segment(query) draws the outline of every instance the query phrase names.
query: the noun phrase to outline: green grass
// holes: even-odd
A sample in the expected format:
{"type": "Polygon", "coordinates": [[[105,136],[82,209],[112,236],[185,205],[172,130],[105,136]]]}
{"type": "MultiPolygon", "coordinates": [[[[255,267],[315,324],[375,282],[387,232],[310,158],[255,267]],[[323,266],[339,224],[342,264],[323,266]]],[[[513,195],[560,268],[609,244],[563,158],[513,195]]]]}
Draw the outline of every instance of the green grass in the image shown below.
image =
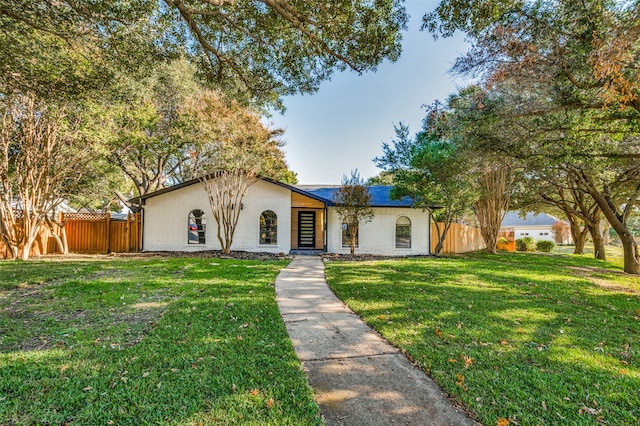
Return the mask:
{"type": "Polygon", "coordinates": [[[134,259],[0,262],[0,424],[77,424],[128,425],[157,424],[188,425],[193,424],[322,425],[319,411],[279,314],[273,285],[276,275],[287,262],[192,258],[147,258],[134,259]]]}
{"type": "Polygon", "coordinates": [[[356,262],[328,262],[326,272],[329,284],[347,304],[392,343],[403,350],[456,400],[460,402],[485,425],[495,425],[499,419],[509,419],[513,424],[526,425],[557,424],[593,425],[597,424],[626,425],[637,424],[640,413],[640,279],[622,273],[620,267],[584,256],[506,253],[497,255],[475,254],[453,257],[356,262]]]}
{"type": "MultiPolygon", "coordinates": [[[[621,246],[607,245],[605,247],[605,252],[608,262],[614,265],[622,267],[624,260],[624,255],[623,250],[621,246]]],[[[558,246],[554,249],[554,253],[563,254],[573,254],[575,246],[571,245],[561,245],[563,246],[558,246]]],[[[594,250],[593,243],[587,242],[585,245],[584,253],[586,254],[580,256],[588,258],[594,258],[594,250]]]]}

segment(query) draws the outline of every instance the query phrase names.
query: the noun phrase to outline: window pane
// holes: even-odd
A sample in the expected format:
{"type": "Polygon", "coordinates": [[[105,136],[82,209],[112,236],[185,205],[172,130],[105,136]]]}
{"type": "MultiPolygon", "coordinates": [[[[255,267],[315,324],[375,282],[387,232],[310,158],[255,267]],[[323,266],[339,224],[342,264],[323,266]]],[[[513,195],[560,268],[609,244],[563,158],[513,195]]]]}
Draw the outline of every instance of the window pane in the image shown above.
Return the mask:
{"type": "Polygon", "coordinates": [[[396,248],[411,248],[411,223],[409,218],[403,216],[397,219],[396,224],[396,239],[395,244],[396,248]]]}
{"type": "Polygon", "coordinates": [[[205,215],[202,210],[194,210],[190,212],[188,222],[188,244],[205,244],[206,224],[205,215]]]}
{"type": "Polygon", "coordinates": [[[277,215],[272,210],[267,210],[261,214],[260,219],[260,245],[277,245],[277,215]]]}

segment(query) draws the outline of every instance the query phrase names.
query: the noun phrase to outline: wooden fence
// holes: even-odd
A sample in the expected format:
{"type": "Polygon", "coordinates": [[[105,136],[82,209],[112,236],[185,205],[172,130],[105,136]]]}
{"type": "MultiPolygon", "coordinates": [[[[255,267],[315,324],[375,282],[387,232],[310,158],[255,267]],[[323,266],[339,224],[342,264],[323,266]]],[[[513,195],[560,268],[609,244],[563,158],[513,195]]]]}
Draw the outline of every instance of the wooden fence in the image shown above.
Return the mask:
{"type": "MultiPolygon", "coordinates": [[[[482,238],[479,228],[468,226],[463,224],[453,223],[450,227],[446,238],[445,239],[442,254],[450,254],[463,253],[483,249],[486,247],[482,238]]],[[[432,225],[431,246],[432,252],[434,251],[438,241],[438,236],[435,224],[432,225]]],[[[445,225],[442,223],[438,223],[441,229],[445,225]]]]}
{"type": "MultiPolygon", "coordinates": [[[[30,256],[37,256],[55,252],[57,248],[56,242],[52,236],[51,232],[47,226],[42,226],[30,250],[30,256]]],[[[4,242],[0,241],[0,258],[5,258],[9,257],[9,253],[4,242]]],[[[58,227],[54,225],[56,231],[58,227]]]]}
{"type": "MultiPolygon", "coordinates": [[[[60,218],[59,223],[65,223],[64,227],[66,234],[69,252],[82,254],[119,252],[141,252],[142,227],[139,213],[127,215],[126,220],[112,220],[110,213],[63,213],[60,218]]],[[[48,227],[43,226],[32,247],[30,255],[35,256],[60,252],[57,245],[48,227]]],[[[7,257],[7,250],[5,245],[0,241],[0,257],[7,257]]],[[[60,231],[56,225],[54,230],[58,235],[60,231]]]]}
{"type": "Polygon", "coordinates": [[[516,252],[515,241],[515,232],[513,228],[502,228],[499,234],[497,248],[500,251],[516,252]],[[502,241],[506,240],[506,242],[499,242],[502,241]]]}
{"type": "Polygon", "coordinates": [[[63,215],[62,222],[66,223],[65,227],[70,252],[83,253],[137,252],[141,250],[141,222],[139,213],[127,215],[126,220],[112,220],[110,213],[68,213],[63,215]]]}

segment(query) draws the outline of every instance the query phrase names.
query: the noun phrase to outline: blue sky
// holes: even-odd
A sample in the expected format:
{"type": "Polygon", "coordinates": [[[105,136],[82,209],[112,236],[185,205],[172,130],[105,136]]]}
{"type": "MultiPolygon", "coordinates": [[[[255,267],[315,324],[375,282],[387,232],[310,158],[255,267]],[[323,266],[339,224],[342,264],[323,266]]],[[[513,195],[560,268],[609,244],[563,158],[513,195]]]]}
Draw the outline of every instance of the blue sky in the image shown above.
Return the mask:
{"type": "Polygon", "coordinates": [[[380,173],[371,160],[381,154],[382,143],[391,141],[394,137],[394,125],[402,121],[410,126],[413,132],[419,130],[424,113],[422,105],[431,103],[437,99],[444,100],[459,87],[463,86],[463,80],[455,78],[448,73],[456,57],[466,52],[467,46],[462,36],[434,41],[430,33],[419,31],[422,16],[435,8],[438,2],[430,0],[407,0],[406,7],[410,17],[408,31],[404,33],[402,56],[396,63],[383,63],[376,73],[359,74],[352,72],[339,73],[323,84],[318,92],[312,95],[285,97],[286,114],[282,115],[276,114],[270,119],[272,126],[285,129],[284,138],[286,155],[289,166],[297,173],[300,184],[339,184],[343,175],[357,168],[365,179],[380,173]]]}

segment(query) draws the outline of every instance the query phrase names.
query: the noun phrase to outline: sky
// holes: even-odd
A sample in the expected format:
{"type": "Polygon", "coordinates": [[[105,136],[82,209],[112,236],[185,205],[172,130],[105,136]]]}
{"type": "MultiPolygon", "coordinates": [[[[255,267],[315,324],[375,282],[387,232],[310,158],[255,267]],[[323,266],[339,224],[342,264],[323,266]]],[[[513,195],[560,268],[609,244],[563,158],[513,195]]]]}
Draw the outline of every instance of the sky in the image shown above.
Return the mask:
{"type": "Polygon", "coordinates": [[[297,173],[299,184],[339,184],[344,176],[356,168],[364,179],[377,175],[380,171],[373,162],[373,158],[382,154],[382,142],[392,142],[395,136],[394,126],[401,122],[409,125],[413,134],[420,129],[424,113],[422,105],[431,103],[438,99],[443,101],[459,87],[463,86],[464,81],[448,73],[456,58],[466,52],[467,46],[462,35],[451,38],[434,40],[431,34],[420,30],[422,16],[435,8],[438,2],[434,0],[408,0],[405,4],[410,20],[402,42],[403,51],[399,60],[394,63],[386,62],[380,65],[376,73],[365,73],[361,75],[350,71],[335,74],[331,80],[323,83],[315,94],[290,96],[284,99],[286,110],[285,115],[275,114],[269,120],[272,127],[285,129],[284,135],[286,158],[290,168],[297,173]]]}

